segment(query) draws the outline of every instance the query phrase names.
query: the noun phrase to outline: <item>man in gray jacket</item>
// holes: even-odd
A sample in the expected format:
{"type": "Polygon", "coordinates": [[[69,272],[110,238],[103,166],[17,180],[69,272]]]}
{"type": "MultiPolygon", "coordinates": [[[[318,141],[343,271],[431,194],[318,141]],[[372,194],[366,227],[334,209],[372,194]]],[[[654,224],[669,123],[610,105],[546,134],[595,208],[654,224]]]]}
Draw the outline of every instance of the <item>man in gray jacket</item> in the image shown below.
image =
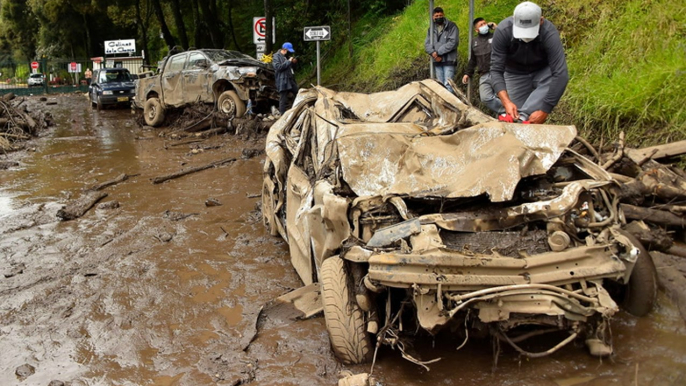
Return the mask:
{"type": "Polygon", "coordinates": [[[427,36],[425,40],[425,52],[432,57],[432,63],[435,67],[436,79],[446,87],[449,91],[454,92],[448,83],[448,80],[453,78],[457,61],[457,49],[459,42],[459,30],[455,23],[446,19],[442,7],[436,7],[433,11],[433,24],[434,32],[433,41],[431,41],[431,31],[427,31],[427,36]]]}
{"type": "Polygon", "coordinates": [[[297,96],[298,88],[297,84],[295,81],[292,65],[298,62],[294,57],[287,57],[287,53],[294,53],[293,45],[289,42],[285,42],[279,51],[273,56],[272,63],[275,73],[277,91],[280,93],[279,107],[279,111],[282,115],[287,109],[289,91],[290,92],[297,96]]]}
{"type": "Polygon", "coordinates": [[[524,122],[540,124],[545,122],[549,114],[562,97],[569,79],[565,55],[558,30],[552,23],[541,16],[541,7],[529,1],[520,4],[515,8],[514,15],[503,20],[495,31],[492,43],[491,66],[490,70],[494,89],[503,104],[506,114],[500,116],[501,120],[511,122],[517,120],[524,122]]]}

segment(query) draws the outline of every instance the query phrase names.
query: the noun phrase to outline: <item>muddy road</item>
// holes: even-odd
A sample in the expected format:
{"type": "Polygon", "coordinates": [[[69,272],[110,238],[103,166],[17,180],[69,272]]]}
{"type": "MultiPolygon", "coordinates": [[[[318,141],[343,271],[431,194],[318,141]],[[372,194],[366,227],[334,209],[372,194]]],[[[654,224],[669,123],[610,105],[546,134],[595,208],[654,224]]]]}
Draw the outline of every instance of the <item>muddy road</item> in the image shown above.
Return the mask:
{"type": "MultiPolygon", "coordinates": [[[[339,371],[369,372],[369,365],[345,367],[337,363],[330,351],[323,316],[304,321],[264,320],[255,334],[259,310],[269,300],[301,285],[289,263],[286,244],[265,232],[257,206],[262,180],[262,156],[248,159],[241,158],[242,149],[263,149],[263,137],[248,142],[229,134],[186,145],[137,126],[128,109],[94,111],[82,95],[50,96],[56,105],[28,99],[29,108],[50,110],[58,124],[27,145],[27,150],[2,156],[2,160],[17,160],[20,166],[0,171],[0,385],[47,385],[54,379],[70,385],[336,385],[339,371]],[[100,203],[119,202],[118,208],[94,208],[77,220],[59,221],[55,214],[64,204],[83,195],[83,190],[124,173],[137,176],[103,190],[109,195],[100,203]],[[152,178],[234,156],[238,161],[159,184],[150,183],[152,178]],[[206,206],[209,198],[222,205],[206,206]]],[[[589,356],[581,342],[544,359],[527,360],[503,346],[495,369],[490,339],[472,339],[458,352],[461,341],[446,334],[420,342],[415,349],[423,359],[443,358],[428,372],[402,359],[397,351],[381,348],[374,372],[382,385],[686,385],[686,326],[671,302],[661,294],[656,310],[643,319],[621,312],[612,325],[616,356],[602,361],[589,356]]],[[[541,339],[529,348],[542,351],[556,343],[541,339]]]]}

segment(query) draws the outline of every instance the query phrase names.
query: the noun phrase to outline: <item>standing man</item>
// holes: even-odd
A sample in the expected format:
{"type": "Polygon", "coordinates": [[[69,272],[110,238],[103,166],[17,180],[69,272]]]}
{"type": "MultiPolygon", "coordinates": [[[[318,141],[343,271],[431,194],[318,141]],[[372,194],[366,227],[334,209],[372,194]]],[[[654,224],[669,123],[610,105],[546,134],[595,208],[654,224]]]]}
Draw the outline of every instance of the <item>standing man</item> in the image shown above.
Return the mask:
{"type": "Polygon", "coordinates": [[[293,64],[297,63],[297,59],[289,55],[294,52],[293,45],[289,42],[285,42],[282,47],[274,56],[272,62],[275,72],[277,90],[280,94],[279,105],[279,111],[282,115],[287,109],[289,92],[292,92],[295,96],[299,90],[294,78],[293,64]]]}
{"type": "Polygon", "coordinates": [[[500,115],[499,120],[511,122],[518,119],[524,122],[543,124],[552,110],[558,103],[564,92],[569,79],[565,55],[558,30],[552,23],[541,16],[541,7],[529,1],[520,4],[515,8],[514,15],[502,21],[494,34],[492,43],[491,72],[494,88],[505,109],[505,115],[500,115]]]}
{"type": "Polygon", "coordinates": [[[455,23],[446,19],[442,7],[436,7],[433,11],[433,18],[434,38],[431,42],[431,30],[427,31],[427,36],[425,40],[425,52],[432,57],[432,63],[435,67],[436,78],[442,84],[451,92],[454,92],[448,83],[448,80],[453,78],[457,61],[457,47],[459,43],[459,30],[455,23]]]}
{"type": "Polygon", "coordinates": [[[89,85],[91,84],[92,72],[89,67],[88,69],[84,72],[84,76],[87,83],[89,85]]]}
{"type": "Polygon", "coordinates": [[[487,23],[483,18],[479,17],[473,20],[473,26],[478,35],[473,40],[470,59],[467,68],[466,73],[462,79],[462,84],[467,84],[470,78],[473,76],[477,67],[480,73],[479,88],[479,93],[481,102],[494,112],[498,114],[504,112],[503,106],[500,100],[494,91],[492,80],[490,73],[491,51],[491,44],[493,36],[493,30],[498,26],[494,23],[487,23]]]}

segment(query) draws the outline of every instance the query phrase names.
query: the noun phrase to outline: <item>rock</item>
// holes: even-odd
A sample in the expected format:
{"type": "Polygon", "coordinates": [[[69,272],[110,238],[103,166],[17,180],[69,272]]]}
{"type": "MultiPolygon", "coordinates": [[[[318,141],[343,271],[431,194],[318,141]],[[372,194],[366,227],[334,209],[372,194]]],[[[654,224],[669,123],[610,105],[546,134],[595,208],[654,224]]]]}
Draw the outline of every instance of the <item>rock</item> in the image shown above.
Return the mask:
{"type": "Polygon", "coordinates": [[[209,207],[214,206],[220,206],[222,205],[221,202],[214,198],[208,198],[205,202],[205,206],[209,207]]]}
{"type": "Polygon", "coordinates": [[[22,381],[35,373],[35,367],[29,364],[25,364],[16,368],[15,373],[16,376],[22,381]]]}
{"type": "Polygon", "coordinates": [[[374,381],[369,379],[369,374],[365,373],[360,373],[362,374],[348,375],[338,381],[338,386],[365,386],[374,385],[377,383],[370,383],[374,381]]]}
{"type": "Polygon", "coordinates": [[[173,236],[172,234],[167,232],[163,232],[157,236],[158,240],[162,242],[168,242],[172,240],[173,236]]]}
{"type": "Polygon", "coordinates": [[[53,380],[47,385],[50,386],[65,386],[65,383],[61,381],[57,380],[53,380]]]}
{"type": "Polygon", "coordinates": [[[25,268],[25,263],[21,263],[17,265],[12,267],[9,271],[4,273],[4,277],[6,278],[10,278],[17,275],[22,274],[25,268]]]}
{"type": "Polygon", "coordinates": [[[115,209],[120,207],[120,203],[117,201],[111,201],[107,202],[101,203],[97,206],[97,209],[107,210],[110,209],[115,209]]]}
{"type": "Polygon", "coordinates": [[[241,158],[244,159],[250,159],[263,154],[264,153],[264,149],[247,149],[247,148],[242,150],[242,153],[241,158]]]}

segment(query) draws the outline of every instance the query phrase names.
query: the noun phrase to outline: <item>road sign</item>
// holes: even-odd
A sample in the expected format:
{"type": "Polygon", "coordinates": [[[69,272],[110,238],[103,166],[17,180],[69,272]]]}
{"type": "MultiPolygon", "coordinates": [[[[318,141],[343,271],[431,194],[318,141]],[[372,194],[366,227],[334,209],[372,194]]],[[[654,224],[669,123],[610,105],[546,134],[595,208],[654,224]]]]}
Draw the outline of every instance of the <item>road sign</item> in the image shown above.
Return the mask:
{"type": "Polygon", "coordinates": [[[81,71],[81,64],[76,62],[72,62],[68,64],[68,72],[71,73],[80,73],[81,71]]]}
{"type": "Polygon", "coordinates": [[[124,39],[126,40],[121,40],[105,41],[105,54],[108,55],[127,53],[136,53],[136,48],[135,39],[124,39]]]}
{"type": "MultiPolygon", "coordinates": [[[[266,43],[266,17],[253,17],[253,23],[252,27],[253,31],[253,44],[266,43]]],[[[275,36],[275,18],[272,18],[272,32],[273,44],[276,41],[275,36]]]]}
{"type": "Polygon", "coordinates": [[[331,40],[331,35],[330,26],[310,26],[308,27],[304,27],[304,35],[303,37],[304,41],[326,41],[331,40]]]}
{"type": "Polygon", "coordinates": [[[35,69],[34,70],[39,68],[39,63],[35,61],[31,63],[31,69],[35,69]]]}

